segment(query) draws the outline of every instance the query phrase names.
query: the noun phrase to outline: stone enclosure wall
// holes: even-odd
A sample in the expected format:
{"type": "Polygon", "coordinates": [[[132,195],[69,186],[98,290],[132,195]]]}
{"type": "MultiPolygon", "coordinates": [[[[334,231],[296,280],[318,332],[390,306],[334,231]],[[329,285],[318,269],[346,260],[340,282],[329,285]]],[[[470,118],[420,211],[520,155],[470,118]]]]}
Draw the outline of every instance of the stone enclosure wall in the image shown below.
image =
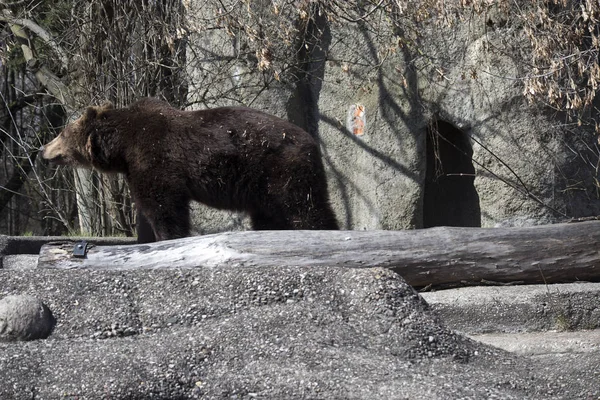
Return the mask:
{"type": "MultiPolygon", "coordinates": [[[[188,95],[191,109],[241,103],[283,117],[306,129],[319,140],[328,175],[330,196],[342,229],[405,229],[447,225],[458,226],[535,225],[600,214],[600,203],[594,181],[598,174],[588,160],[598,158],[597,153],[587,154],[595,140],[590,131],[568,129],[563,117],[526,101],[523,92],[521,62],[527,46],[519,27],[511,24],[503,13],[472,15],[450,29],[422,23],[417,52],[402,42],[410,35],[375,19],[335,22],[323,15],[303,24],[300,13],[288,15],[299,36],[288,48],[289,53],[260,54],[233,29],[206,29],[220,14],[225,20],[237,2],[218,2],[226,7],[220,10],[210,2],[190,1],[188,11],[192,45],[188,55],[193,81],[188,95]],[[276,63],[278,55],[289,62],[276,63]]],[[[211,210],[196,205],[195,224],[200,233],[247,228],[244,216],[211,210]]],[[[248,10],[265,25],[286,17],[274,14],[272,2],[265,2],[264,10],[248,10]]]]}

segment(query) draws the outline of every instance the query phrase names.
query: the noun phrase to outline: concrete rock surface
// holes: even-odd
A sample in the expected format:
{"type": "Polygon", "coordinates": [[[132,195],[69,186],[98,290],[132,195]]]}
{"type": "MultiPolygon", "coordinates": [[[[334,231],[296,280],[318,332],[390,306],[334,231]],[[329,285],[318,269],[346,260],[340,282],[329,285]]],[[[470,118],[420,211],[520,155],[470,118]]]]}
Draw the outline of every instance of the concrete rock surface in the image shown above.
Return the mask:
{"type": "Polygon", "coordinates": [[[467,334],[542,332],[555,330],[562,331],[600,329],[600,283],[579,282],[565,284],[465,287],[426,293],[422,293],[422,297],[427,301],[448,326],[457,331],[467,334]]]}
{"type": "Polygon", "coordinates": [[[526,359],[471,340],[446,328],[429,310],[428,304],[396,274],[386,269],[221,267],[212,269],[109,272],[20,269],[0,270],[0,296],[33,292],[52,309],[58,324],[49,339],[30,342],[0,343],[0,399],[158,399],[231,398],[298,399],[555,399],[599,398],[598,364],[586,359],[571,380],[550,361],[526,359]]]}

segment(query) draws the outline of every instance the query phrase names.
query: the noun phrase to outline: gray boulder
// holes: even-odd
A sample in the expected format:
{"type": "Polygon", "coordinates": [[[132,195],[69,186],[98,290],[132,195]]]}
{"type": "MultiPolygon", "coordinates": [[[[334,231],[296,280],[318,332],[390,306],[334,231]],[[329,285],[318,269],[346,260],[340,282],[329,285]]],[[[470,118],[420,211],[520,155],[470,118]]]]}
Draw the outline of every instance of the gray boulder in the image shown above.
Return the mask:
{"type": "Polygon", "coordinates": [[[50,310],[38,298],[28,295],[11,295],[0,300],[0,341],[10,342],[11,341],[26,341],[46,338],[52,330],[56,322],[50,310]]]}

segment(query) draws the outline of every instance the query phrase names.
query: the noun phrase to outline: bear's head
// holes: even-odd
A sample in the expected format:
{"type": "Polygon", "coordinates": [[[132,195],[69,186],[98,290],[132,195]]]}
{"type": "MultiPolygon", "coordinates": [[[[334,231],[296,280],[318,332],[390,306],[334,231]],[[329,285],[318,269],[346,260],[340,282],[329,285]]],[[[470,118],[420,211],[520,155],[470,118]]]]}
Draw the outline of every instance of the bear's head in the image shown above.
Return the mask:
{"type": "Polygon", "coordinates": [[[104,134],[99,127],[99,123],[106,118],[107,112],[114,108],[111,102],[107,102],[100,106],[94,106],[88,107],[81,117],[66,126],[62,132],[53,140],[40,148],[42,158],[56,164],[78,167],[90,168],[104,162],[102,152],[97,148],[99,140],[98,136],[104,134]]]}

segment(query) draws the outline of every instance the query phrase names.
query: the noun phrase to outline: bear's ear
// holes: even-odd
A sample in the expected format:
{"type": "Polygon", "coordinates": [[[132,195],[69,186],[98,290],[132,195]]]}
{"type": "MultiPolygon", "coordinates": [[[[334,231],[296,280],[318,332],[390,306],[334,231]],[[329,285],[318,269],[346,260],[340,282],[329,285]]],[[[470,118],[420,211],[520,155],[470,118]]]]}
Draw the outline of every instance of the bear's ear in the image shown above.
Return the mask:
{"type": "Polygon", "coordinates": [[[114,104],[108,101],[99,106],[91,106],[86,109],[85,116],[86,120],[91,120],[96,119],[102,116],[104,112],[110,110],[114,109],[114,104]]]}
{"type": "Polygon", "coordinates": [[[109,165],[109,161],[105,150],[105,146],[102,140],[101,135],[97,132],[92,132],[88,137],[85,148],[88,158],[95,167],[105,168],[109,165]]]}
{"type": "Polygon", "coordinates": [[[98,108],[99,111],[103,111],[110,110],[114,109],[114,106],[112,102],[108,101],[106,101],[100,106],[98,108]]]}
{"type": "Polygon", "coordinates": [[[87,108],[84,114],[84,116],[86,120],[92,120],[96,118],[97,114],[97,107],[91,106],[87,108]]]}

